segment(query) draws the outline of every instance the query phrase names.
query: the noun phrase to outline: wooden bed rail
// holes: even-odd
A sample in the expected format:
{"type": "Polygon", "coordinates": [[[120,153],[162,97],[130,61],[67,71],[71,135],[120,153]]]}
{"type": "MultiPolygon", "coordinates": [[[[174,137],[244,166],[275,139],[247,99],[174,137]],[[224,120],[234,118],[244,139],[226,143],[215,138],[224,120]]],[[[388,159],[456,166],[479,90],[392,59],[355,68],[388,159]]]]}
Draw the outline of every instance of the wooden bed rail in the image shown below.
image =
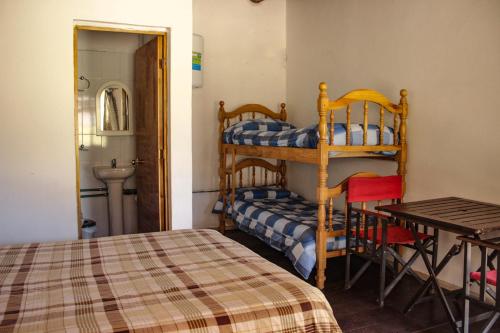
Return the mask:
{"type": "Polygon", "coordinates": [[[270,186],[274,185],[282,187],[285,187],[287,183],[286,176],[286,163],[283,161],[278,161],[275,165],[265,160],[256,158],[245,158],[235,163],[234,168],[233,166],[226,168],[227,189],[234,187],[236,188],[252,186],[270,186]],[[246,175],[244,175],[244,170],[248,171],[246,175]]]}
{"type": "Polygon", "coordinates": [[[231,120],[235,119],[236,121],[240,121],[249,119],[266,118],[275,119],[285,121],[287,120],[286,103],[280,103],[280,112],[274,112],[268,108],[260,104],[248,104],[241,106],[234,110],[230,112],[226,112],[224,106],[225,102],[220,100],[219,105],[218,117],[219,121],[219,131],[223,133],[223,130],[231,125],[231,120]]]}
{"type": "Polygon", "coordinates": [[[320,130],[320,139],[324,139],[330,146],[334,146],[334,126],[327,126],[335,122],[335,113],[341,111],[345,111],[346,117],[346,146],[352,145],[351,130],[351,125],[352,105],[356,103],[363,103],[363,146],[367,146],[368,130],[369,121],[368,116],[370,111],[369,106],[370,103],[377,105],[379,120],[377,124],[380,128],[378,141],[380,146],[384,145],[385,110],[393,114],[393,119],[392,123],[393,131],[393,146],[401,145],[406,139],[406,122],[408,111],[407,97],[408,93],[404,88],[400,92],[400,100],[399,104],[394,104],[390,102],[388,98],[375,90],[365,89],[354,90],[344,95],[336,100],[328,100],[327,87],[326,83],[322,82],[319,87],[321,101],[318,105],[318,110],[320,119],[319,124],[320,129],[323,127],[323,131],[320,130]]]}
{"type": "MultiPolygon", "coordinates": [[[[286,172],[286,162],[282,160],[278,160],[275,165],[263,159],[255,158],[245,158],[236,162],[236,156],[233,151],[231,154],[231,165],[227,168],[224,160],[220,180],[220,196],[223,202],[223,207],[225,207],[228,199],[226,194],[230,189],[230,203],[234,204],[236,192],[237,188],[252,186],[273,186],[286,187],[287,183],[286,172]]],[[[225,233],[225,217],[223,212],[219,217],[220,233],[225,233]]]]}

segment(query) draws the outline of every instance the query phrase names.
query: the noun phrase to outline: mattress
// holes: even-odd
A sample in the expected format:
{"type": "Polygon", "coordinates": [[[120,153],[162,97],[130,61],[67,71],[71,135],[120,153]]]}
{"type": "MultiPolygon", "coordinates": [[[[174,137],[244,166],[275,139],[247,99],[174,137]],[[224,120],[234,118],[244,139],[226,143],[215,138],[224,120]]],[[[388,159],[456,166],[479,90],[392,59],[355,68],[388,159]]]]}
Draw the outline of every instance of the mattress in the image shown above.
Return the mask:
{"type": "Polygon", "coordinates": [[[212,230],[186,230],[166,232],[118,236],[96,239],[42,244],[38,243],[0,247],[0,332],[232,332],[340,332],[330,307],[321,291],[264,259],[237,243],[212,230]]]}
{"type": "MultiPolygon", "coordinates": [[[[277,187],[251,187],[237,189],[234,205],[231,207],[229,201],[225,211],[234,221],[239,229],[257,237],[272,247],[284,253],[291,261],[296,270],[307,280],[316,264],[316,252],[317,204],[308,201],[296,193],[277,187]]],[[[327,238],[327,251],[344,249],[346,245],[345,235],[327,238]]],[[[345,230],[345,216],[342,212],[333,210],[333,230],[345,230]]],[[[213,208],[213,213],[221,213],[223,209],[222,199],[219,199],[213,208]]]]}
{"type": "MultiPolygon", "coordinates": [[[[318,125],[313,125],[303,128],[298,128],[288,123],[282,121],[270,119],[254,119],[239,122],[230,126],[224,131],[223,136],[224,143],[229,144],[283,147],[310,148],[316,148],[319,141],[318,125]]],[[[351,124],[350,130],[351,145],[356,146],[363,145],[364,128],[362,124],[351,124]]],[[[342,123],[334,123],[334,146],[345,146],[347,126],[342,123]]],[[[367,145],[380,145],[380,130],[378,125],[369,124],[367,130],[367,145]]],[[[392,128],[384,126],[383,133],[383,145],[394,145],[394,132],[392,128]]],[[[384,152],[384,154],[394,154],[394,152],[384,152]]],[[[330,132],[328,129],[327,134],[329,143],[329,136],[330,132]]]]}

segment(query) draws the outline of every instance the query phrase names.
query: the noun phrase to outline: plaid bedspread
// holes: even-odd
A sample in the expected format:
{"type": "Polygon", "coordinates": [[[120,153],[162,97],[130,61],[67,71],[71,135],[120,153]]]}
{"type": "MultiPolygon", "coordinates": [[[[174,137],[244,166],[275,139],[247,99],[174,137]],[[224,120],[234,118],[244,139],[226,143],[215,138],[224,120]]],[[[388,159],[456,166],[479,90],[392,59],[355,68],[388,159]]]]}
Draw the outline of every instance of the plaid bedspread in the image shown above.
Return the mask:
{"type": "MultiPolygon", "coordinates": [[[[288,123],[271,119],[254,119],[239,122],[229,127],[224,131],[223,138],[225,143],[243,145],[272,146],[290,147],[311,148],[316,148],[319,141],[318,125],[314,125],[304,128],[298,128],[288,123]]],[[[346,133],[347,125],[340,123],[334,123],[334,145],[339,146],[346,146],[346,133]]],[[[351,144],[355,146],[363,144],[363,139],[364,129],[362,124],[351,124],[351,144]]],[[[368,124],[367,145],[376,145],[380,144],[379,129],[378,125],[368,124]]],[[[384,126],[383,145],[394,145],[393,128],[384,126]]],[[[384,154],[394,154],[392,151],[384,154]]],[[[327,134],[329,138],[329,130],[327,134]]]]}
{"type": "MultiPolygon", "coordinates": [[[[317,204],[308,201],[296,193],[284,189],[273,187],[258,187],[256,188],[243,188],[237,189],[236,199],[233,207],[231,207],[228,195],[228,205],[225,212],[235,221],[238,228],[257,237],[272,247],[283,252],[291,261],[296,270],[307,280],[316,264],[316,246],[317,204]]],[[[327,238],[327,251],[345,249],[345,235],[327,238]]],[[[344,222],[345,216],[341,211],[334,211],[333,220],[334,230],[342,230],[345,226],[344,222]]],[[[213,213],[221,213],[223,209],[223,204],[220,198],[214,206],[213,213]]]]}
{"type": "Polygon", "coordinates": [[[0,332],[233,332],[340,332],[329,305],[321,291],[262,258],[239,244],[212,230],[187,230],[120,236],[88,240],[0,247],[0,332]]]}

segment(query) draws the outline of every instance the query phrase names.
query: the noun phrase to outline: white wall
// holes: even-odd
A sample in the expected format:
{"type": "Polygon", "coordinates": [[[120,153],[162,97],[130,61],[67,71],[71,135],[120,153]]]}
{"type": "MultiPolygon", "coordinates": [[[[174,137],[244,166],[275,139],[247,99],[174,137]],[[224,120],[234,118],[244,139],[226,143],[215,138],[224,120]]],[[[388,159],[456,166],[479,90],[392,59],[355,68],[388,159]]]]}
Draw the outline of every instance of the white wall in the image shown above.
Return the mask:
{"type": "Polygon", "coordinates": [[[1,158],[0,177],[0,244],[77,238],[74,137],[73,60],[73,20],[87,20],[170,28],[170,136],[172,219],[173,228],[190,228],[192,224],[192,203],[191,92],[191,68],[192,2],[185,0],[104,1],[92,0],[83,2],[74,0],[62,1],[9,0],[0,2],[0,29],[6,33],[1,34],[1,44],[5,46],[0,53],[0,62],[2,77],[0,81],[0,154],[1,158]]]}
{"type": "MultiPolygon", "coordinates": [[[[500,182],[496,175],[500,169],[500,100],[498,96],[500,84],[500,1],[490,0],[395,1],[390,0],[368,1],[355,0],[347,1],[318,0],[314,1],[287,0],[287,97],[291,119],[302,126],[318,120],[315,104],[320,80],[329,83],[329,94],[332,99],[350,90],[363,87],[377,89],[395,101],[399,99],[398,93],[401,88],[408,88],[410,108],[408,127],[408,140],[409,144],[407,200],[412,200],[451,195],[466,197],[500,204],[500,182]]],[[[329,173],[331,184],[358,170],[373,170],[387,174],[396,172],[394,166],[387,162],[351,160],[333,160],[329,173]]],[[[316,170],[312,167],[294,165],[289,172],[290,186],[313,198],[316,184],[316,170]]],[[[450,282],[461,283],[461,258],[456,258],[440,277],[450,282]]],[[[445,252],[456,236],[448,234],[442,236],[441,252],[445,252]]]]}
{"type": "MultiPolygon", "coordinates": [[[[263,104],[278,112],[280,102],[284,102],[286,95],[286,69],[285,65],[286,39],[286,0],[265,1],[260,4],[255,4],[247,0],[193,0],[193,10],[194,32],[204,37],[204,82],[202,88],[193,89],[193,190],[218,190],[218,165],[217,134],[218,128],[217,113],[219,100],[226,101],[226,111],[249,102],[263,104]]],[[[194,213],[193,222],[194,227],[212,227],[218,225],[217,216],[210,213],[213,205],[217,197],[217,193],[194,193],[193,198],[194,213]]]]}

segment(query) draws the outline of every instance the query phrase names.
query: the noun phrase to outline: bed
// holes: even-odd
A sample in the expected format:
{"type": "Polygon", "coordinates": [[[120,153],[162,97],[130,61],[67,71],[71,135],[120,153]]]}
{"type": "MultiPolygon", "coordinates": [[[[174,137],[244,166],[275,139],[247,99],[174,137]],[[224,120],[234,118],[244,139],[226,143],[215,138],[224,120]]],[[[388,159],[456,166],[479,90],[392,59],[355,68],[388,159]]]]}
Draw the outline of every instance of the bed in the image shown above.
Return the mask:
{"type": "MultiPolygon", "coordinates": [[[[301,196],[284,188],[274,186],[262,187],[243,187],[236,190],[236,197],[233,205],[226,204],[225,213],[232,218],[238,228],[243,231],[258,238],[277,250],[283,252],[303,278],[308,279],[316,263],[316,234],[318,205],[306,200],[301,196]]],[[[338,234],[327,238],[326,250],[330,253],[339,252],[345,249],[345,236],[343,232],[345,228],[345,216],[342,211],[332,210],[332,220],[333,230],[338,234]]],[[[216,203],[212,212],[218,214],[223,213],[223,202],[220,198],[216,203]]]]}
{"type": "Polygon", "coordinates": [[[96,239],[42,244],[38,243],[0,247],[0,332],[6,332],[163,332],[340,332],[328,302],[320,291],[235,242],[212,230],[185,230],[177,231],[119,236],[96,239]]]}
{"type": "MultiPolygon", "coordinates": [[[[319,142],[320,137],[317,123],[304,128],[298,128],[291,124],[277,119],[262,118],[260,119],[250,119],[235,123],[224,130],[223,135],[224,144],[264,146],[273,147],[281,147],[304,148],[315,149],[319,142]]],[[[346,146],[347,142],[347,131],[349,127],[349,145],[354,146],[362,146],[365,129],[362,124],[358,124],[334,123],[333,131],[327,130],[327,140],[330,141],[330,132],[333,133],[333,141],[336,146],[346,146]]],[[[366,127],[366,146],[375,146],[379,145],[382,138],[382,144],[387,146],[394,145],[394,131],[392,127],[384,126],[382,135],[380,135],[380,129],[378,125],[370,124],[366,127]]],[[[395,151],[372,152],[388,156],[395,156],[395,151]]],[[[329,157],[335,157],[339,152],[330,150],[329,157]]]]}
{"type": "MultiPolygon", "coordinates": [[[[219,125],[219,194],[224,205],[229,202],[232,207],[236,199],[236,188],[241,187],[241,175],[236,175],[241,168],[240,162],[243,157],[247,162],[247,167],[261,166],[275,172],[277,180],[275,186],[286,187],[286,161],[305,163],[317,166],[317,222],[315,242],[316,256],[316,286],[321,289],[324,287],[327,258],[345,254],[342,250],[328,250],[331,238],[342,236],[341,231],[335,229],[332,216],[333,202],[342,192],[342,186],[328,187],[328,177],[330,158],[366,158],[381,159],[396,162],[398,167],[397,174],[402,177],[403,194],[406,188],[407,139],[408,93],[404,88],[400,92],[400,100],[396,103],[377,91],[368,89],[359,89],[351,91],[334,100],[329,99],[326,83],[320,83],[317,107],[319,119],[317,123],[305,128],[297,128],[287,122],[286,104],[282,103],[279,112],[274,112],[261,104],[247,104],[226,112],[224,101],[220,101],[218,113],[219,125]],[[273,170],[266,165],[270,159],[277,161],[273,170]],[[361,106],[360,111],[356,110],[356,106],[361,106]],[[266,161],[259,164],[257,160],[266,161]],[[352,120],[361,119],[358,123],[352,120]],[[239,176],[240,182],[236,185],[239,176]]],[[[222,233],[226,230],[227,215],[224,211],[220,213],[219,228],[222,233]]]]}

